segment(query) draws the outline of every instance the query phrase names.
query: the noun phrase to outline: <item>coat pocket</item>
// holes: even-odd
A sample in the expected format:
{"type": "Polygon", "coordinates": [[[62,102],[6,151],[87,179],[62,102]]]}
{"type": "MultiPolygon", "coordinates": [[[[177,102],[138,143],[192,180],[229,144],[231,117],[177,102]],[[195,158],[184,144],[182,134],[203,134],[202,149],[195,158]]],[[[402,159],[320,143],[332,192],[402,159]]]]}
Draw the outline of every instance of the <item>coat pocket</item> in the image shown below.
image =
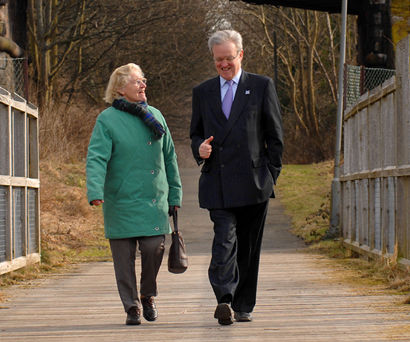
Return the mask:
{"type": "Polygon", "coordinates": [[[262,167],[267,165],[267,159],[264,157],[260,157],[262,158],[258,158],[252,159],[252,164],[254,168],[257,168],[262,167]]]}
{"type": "Polygon", "coordinates": [[[211,167],[209,162],[205,162],[201,169],[202,174],[203,173],[207,173],[209,172],[211,167]]]}

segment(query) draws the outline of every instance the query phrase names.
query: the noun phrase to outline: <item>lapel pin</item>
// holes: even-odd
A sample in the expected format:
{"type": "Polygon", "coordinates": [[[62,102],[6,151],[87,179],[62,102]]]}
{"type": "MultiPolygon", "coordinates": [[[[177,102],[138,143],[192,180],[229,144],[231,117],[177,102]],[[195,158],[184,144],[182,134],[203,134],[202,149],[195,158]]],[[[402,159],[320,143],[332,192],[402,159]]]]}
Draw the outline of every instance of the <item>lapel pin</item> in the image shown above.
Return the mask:
{"type": "Polygon", "coordinates": [[[245,95],[249,95],[250,94],[250,90],[246,90],[245,93],[245,95]]]}

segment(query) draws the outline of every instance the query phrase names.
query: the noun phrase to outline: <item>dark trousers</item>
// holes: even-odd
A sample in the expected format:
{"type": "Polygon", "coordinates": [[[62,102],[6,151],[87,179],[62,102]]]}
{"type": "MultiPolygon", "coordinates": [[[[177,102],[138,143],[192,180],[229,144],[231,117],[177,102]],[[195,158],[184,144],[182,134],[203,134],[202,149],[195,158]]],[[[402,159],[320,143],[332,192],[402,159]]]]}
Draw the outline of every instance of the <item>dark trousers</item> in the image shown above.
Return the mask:
{"type": "Polygon", "coordinates": [[[140,237],[121,239],[109,239],[113,259],[115,275],[119,294],[125,310],[127,313],[131,307],[140,307],[140,300],[138,295],[135,265],[137,241],[141,256],[141,267],[140,290],[140,295],[148,297],[157,295],[157,285],[156,281],[160,266],[162,262],[165,246],[164,244],[165,238],[164,234],[158,236],[140,237]]]}
{"type": "Polygon", "coordinates": [[[210,209],[210,217],[214,224],[214,238],[212,248],[212,256],[208,272],[210,282],[214,291],[218,303],[231,303],[232,309],[239,312],[252,312],[256,301],[257,284],[262,237],[268,206],[268,201],[259,204],[237,208],[221,209],[210,209]]]}

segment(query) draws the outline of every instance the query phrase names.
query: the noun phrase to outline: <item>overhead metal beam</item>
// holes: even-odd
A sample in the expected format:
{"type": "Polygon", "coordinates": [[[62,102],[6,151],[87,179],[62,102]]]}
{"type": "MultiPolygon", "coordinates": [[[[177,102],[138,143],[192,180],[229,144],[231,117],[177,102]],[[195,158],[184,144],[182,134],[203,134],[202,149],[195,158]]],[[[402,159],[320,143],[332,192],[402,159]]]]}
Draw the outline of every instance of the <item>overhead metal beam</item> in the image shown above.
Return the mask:
{"type": "MultiPolygon", "coordinates": [[[[321,11],[332,13],[341,13],[343,0],[241,0],[244,2],[255,4],[265,4],[284,7],[288,7],[321,11]]],[[[363,3],[368,0],[356,0],[350,2],[347,7],[347,13],[356,15],[360,14],[363,9],[363,3]]],[[[237,0],[229,0],[232,1],[239,1],[237,0]]]]}

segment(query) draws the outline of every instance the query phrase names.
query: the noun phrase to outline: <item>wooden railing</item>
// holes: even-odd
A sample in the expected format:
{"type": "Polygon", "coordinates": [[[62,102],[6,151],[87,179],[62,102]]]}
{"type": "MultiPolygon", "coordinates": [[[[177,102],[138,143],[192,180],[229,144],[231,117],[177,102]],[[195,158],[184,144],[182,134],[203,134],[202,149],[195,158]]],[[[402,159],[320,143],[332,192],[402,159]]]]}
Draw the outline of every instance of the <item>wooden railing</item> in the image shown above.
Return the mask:
{"type": "Polygon", "coordinates": [[[344,114],[344,162],[341,180],[342,200],[342,220],[341,225],[343,238],[346,245],[360,253],[372,256],[376,255],[395,258],[402,264],[410,266],[410,108],[409,49],[410,35],[396,46],[396,75],[375,89],[361,96],[355,106],[347,109],[344,114]]]}
{"type": "Polygon", "coordinates": [[[39,161],[38,138],[38,112],[37,108],[29,104],[22,98],[17,95],[13,95],[4,89],[0,87],[0,274],[5,273],[23,267],[29,263],[40,261],[40,236],[39,213],[39,161]]]}

